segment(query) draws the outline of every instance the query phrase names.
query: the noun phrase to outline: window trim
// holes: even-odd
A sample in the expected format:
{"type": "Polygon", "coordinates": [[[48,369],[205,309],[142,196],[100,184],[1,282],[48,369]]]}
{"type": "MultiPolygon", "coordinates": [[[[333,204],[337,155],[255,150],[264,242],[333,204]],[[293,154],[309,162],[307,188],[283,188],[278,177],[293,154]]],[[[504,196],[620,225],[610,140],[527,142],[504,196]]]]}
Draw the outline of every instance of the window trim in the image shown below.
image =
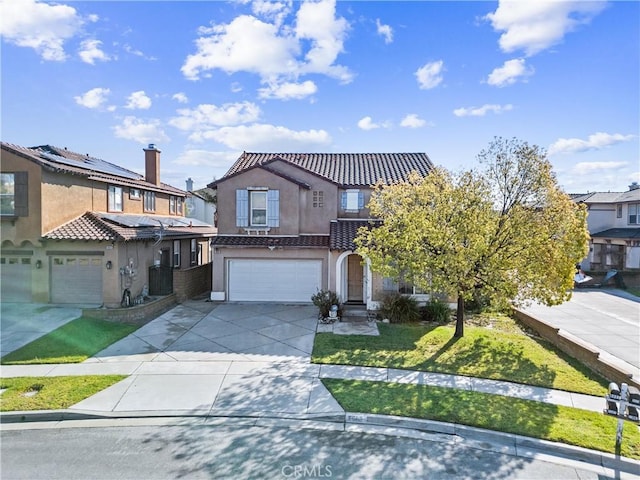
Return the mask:
{"type": "Polygon", "coordinates": [[[180,268],[181,258],[181,251],[180,253],[181,244],[180,240],[174,240],[173,243],[173,252],[172,256],[173,262],[173,267],[176,268],[180,268]]]}
{"type": "Polygon", "coordinates": [[[140,189],[136,188],[130,188],[129,191],[129,199],[134,200],[140,201],[141,199],[141,193],[140,189]]]}
{"type": "Polygon", "coordinates": [[[0,197],[2,200],[9,199],[8,203],[10,208],[6,211],[0,209],[0,213],[4,216],[16,216],[16,176],[14,172],[1,172],[0,175],[3,181],[2,184],[3,186],[4,184],[5,177],[7,177],[7,185],[10,185],[9,189],[13,192],[2,193],[0,192],[0,197]]]}
{"type": "Polygon", "coordinates": [[[628,208],[627,223],[630,225],[639,225],[640,223],[640,203],[630,203],[629,205],[628,203],[628,208]],[[634,213],[632,215],[632,206],[633,208],[634,213]]]}
{"type": "Polygon", "coordinates": [[[267,215],[268,217],[268,209],[267,190],[249,190],[249,225],[252,227],[268,227],[267,215]],[[257,198],[258,195],[264,199],[264,207],[254,207],[254,194],[257,198]],[[264,212],[264,222],[259,223],[254,220],[254,212],[264,212]]]}
{"type": "Polygon", "coordinates": [[[156,197],[155,192],[147,190],[143,191],[143,210],[146,212],[156,212],[156,197]]]}
{"type": "Polygon", "coordinates": [[[193,238],[190,243],[190,262],[191,266],[193,266],[197,264],[197,256],[198,244],[197,239],[193,238]]]}
{"type": "Polygon", "coordinates": [[[623,208],[622,204],[616,204],[616,218],[622,218],[622,214],[623,208]]]}
{"type": "Polygon", "coordinates": [[[113,185],[108,185],[108,212],[123,212],[124,206],[123,189],[121,186],[113,185]]]}

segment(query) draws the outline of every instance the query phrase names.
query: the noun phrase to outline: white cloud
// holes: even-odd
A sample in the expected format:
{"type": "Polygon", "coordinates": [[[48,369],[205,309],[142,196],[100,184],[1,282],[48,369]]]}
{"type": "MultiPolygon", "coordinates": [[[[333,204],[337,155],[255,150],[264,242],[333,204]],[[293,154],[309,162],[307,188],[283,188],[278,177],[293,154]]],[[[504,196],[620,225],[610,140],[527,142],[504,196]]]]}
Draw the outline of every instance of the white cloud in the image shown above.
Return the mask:
{"type": "Polygon", "coordinates": [[[154,57],[145,55],[141,50],[133,48],[133,47],[128,44],[124,44],[122,48],[123,48],[125,52],[132,55],[141,57],[147,60],[153,61],[158,60],[154,57]]]}
{"type": "Polygon", "coordinates": [[[98,109],[102,107],[107,100],[107,98],[110,93],[110,89],[106,88],[99,88],[99,87],[90,90],[81,95],[73,97],[77,104],[90,109],[98,109]]]}
{"type": "Polygon", "coordinates": [[[380,125],[377,124],[373,122],[371,117],[370,116],[366,116],[359,120],[357,124],[360,129],[365,130],[370,130],[380,128],[380,125]]]}
{"type": "Polygon", "coordinates": [[[321,0],[317,2],[303,2],[298,10],[295,31],[297,40],[309,40],[312,46],[305,56],[306,62],[301,67],[302,73],[319,73],[334,77],[345,83],[350,82],[353,77],[347,68],[339,65],[333,65],[338,56],[343,50],[343,46],[349,26],[348,22],[343,18],[336,18],[335,6],[337,0],[321,0]]]}
{"type": "Polygon", "coordinates": [[[420,89],[432,89],[439,85],[443,79],[442,74],[444,70],[444,64],[442,60],[428,63],[421,67],[415,72],[419,85],[420,89]]]}
{"type": "Polygon", "coordinates": [[[64,42],[79,33],[83,23],[75,8],[65,5],[52,5],[31,0],[4,0],[1,5],[2,9],[2,21],[0,21],[0,34],[5,41],[18,46],[32,48],[40,55],[43,60],[52,61],[64,61],[67,57],[64,48],[64,42]]]}
{"type": "Polygon", "coordinates": [[[308,80],[301,83],[287,82],[279,84],[271,84],[267,87],[259,89],[259,97],[265,99],[278,99],[282,100],[297,99],[301,99],[314,94],[317,92],[317,87],[314,82],[308,80]]]}
{"type": "Polygon", "coordinates": [[[111,60],[111,57],[106,54],[101,49],[102,42],[98,40],[86,40],[81,43],[79,55],[82,61],[89,64],[94,65],[96,60],[105,62],[111,60]]]}
{"type": "Polygon", "coordinates": [[[382,24],[379,19],[376,19],[377,33],[382,36],[384,37],[386,45],[393,42],[393,31],[391,27],[392,26],[382,24]]]}
{"type": "Polygon", "coordinates": [[[133,116],[128,116],[123,119],[121,124],[113,127],[114,133],[116,137],[135,141],[142,144],[157,143],[168,142],[169,138],[162,129],[160,121],[156,119],[152,119],[145,121],[133,116]]]}
{"type": "Polygon", "coordinates": [[[231,23],[224,25],[216,25],[208,29],[201,29],[201,33],[210,34],[196,39],[197,53],[188,56],[180,70],[188,80],[198,80],[200,75],[211,70],[220,69],[230,74],[235,72],[244,71],[257,74],[264,78],[269,78],[280,75],[294,73],[296,69],[295,55],[299,52],[299,46],[293,37],[278,36],[277,26],[262,21],[252,16],[242,15],[234,19],[231,23]]]}
{"type": "Polygon", "coordinates": [[[152,103],[151,99],[146,95],[144,91],[137,91],[132,93],[128,98],[128,102],[125,106],[125,108],[130,109],[148,109],[151,107],[152,103]]]}
{"type": "Polygon", "coordinates": [[[610,134],[608,133],[598,132],[589,136],[586,140],[575,138],[561,138],[557,140],[549,146],[548,151],[550,155],[558,153],[569,153],[582,152],[590,150],[598,150],[615,144],[633,140],[637,135],[610,134]]]}
{"type": "Polygon", "coordinates": [[[400,123],[400,127],[413,128],[420,128],[428,124],[425,120],[420,118],[417,114],[407,114],[400,123]]]}
{"type": "Polygon", "coordinates": [[[235,160],[237,160],[239,153],[235,151],[211,151],[200,149],[187,149],[178,156],[174,163],[179,165],[192,166],[206,166],[215,168],[219,168],[223,167],[227,170],[235,160]]]}
{"type": "Polygon", "coordinates": [[[485,116],[488,112],[492,112],[496,114],[499,114],[503,112],[512,110],[513,106],[510,104],[503,105],[493,104],[486,104],[480,107],[463,107],[453,110],[454,115],[459,117],[472,116],[485,116]]]}
{"type": "Polygon", "coordinates": [[[213,140],[230,148],[240,150],[287,151],[293,152],[298,151],[313,150],[330,144],[332,138],[325,130],[317,130],[295,131],[282,126],[277,126],[266,124],[253,124],[222,128],[203,133],[201,139],[213,140]]]}
{"type": "Polygon", "coordinates": [[[252,12],[256,15],[273,21],[278,27],[282,24],[284,20],[290,13],[292,6],[292,1],[290,0],[284,2],[264,0],[254,0],[252,3],[252,12]]]}
{"type": "Polygon", "coordinates": [[[600,172],[609,173],[613,170],[619,169],[627,166],[629,162],[621,161],[596,161],[592,162],[580,162],[574,165],[570,172],[577,175],[582,175],[600,172]]]}
{"type": "Polygon", "coordinates": [[[186,94],[182,92],[178,92],[172,96],[172,98],[180,103],[187,103],[190,101],[189,100],[186,94]]]}
{"type": "Polygon", "coordinates": [[[343,82],[349,82],[354,75],[345,67],[334,63],[343,49],[343,43],[350,24],[343,18],[337,18],[335,14],[335,0],[323,0],[318,2],[307,2],[300,4],[293,27],[282,24],[282,16],[289,13],[291,2],[274,4],[266,2],[253,3],[254,11],[271,19],[266,21],[251,15],[240,15],[227,24],[199,28],[200,37],[196,39],[196,53],[187,56],[181,70],[186,79],[195,80],[211,75],[211,71],[218,69],[230,74],[237,72],[249,72],[260,76],[262,82],[266,84],[282,84],[293,81],[297,82],[298,77],[305,74],[322,74],[336,78],[343,82]]]}
{"type": "Polygon", "coordinates": [[[244,102],[240,103],[228,103],[219,107],[213,104],[202,104],[193,109],[182,109],[176,110],[179,116],[171,119],[169,124],[183,131],[201,132],[209,129],[213,129],[218,127],[236,125],[243,123],[255,122],[261,116],[261,111],[259,107],[253,103],[249,102],[244,102]]]}
{"type": "Polygon", "coordinates": [[[587,23],[604,9],[606,2],[602,1],[516,1],[500,0],[498,7],[495,12],[487,14],[484,18],[490,21],[495,31],[502,32],[499,41],[500,48],[505,52],[510,52],[521,50],[530,56],[535,54],[561,42],[566,34],[587,23]]]}
{"type": "Polygon", "coordinates": [[[502,67],[495,68],[489,75],[487,81],[488,84],[493,86],[502,87],[513,84],[520,79],[526,79],[526,77],[533,75],[534,71],[533,67],[528,67],[524,58],[507,60],[502,67]]]}

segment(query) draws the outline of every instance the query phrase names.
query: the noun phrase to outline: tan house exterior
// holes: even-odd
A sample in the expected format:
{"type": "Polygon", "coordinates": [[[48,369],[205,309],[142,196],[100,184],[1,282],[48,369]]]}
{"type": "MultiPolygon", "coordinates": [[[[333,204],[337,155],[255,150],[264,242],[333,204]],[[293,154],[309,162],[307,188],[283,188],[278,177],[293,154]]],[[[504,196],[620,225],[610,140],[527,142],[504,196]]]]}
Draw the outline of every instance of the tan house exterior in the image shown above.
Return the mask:
{"type": "Polygon", "coordinates": [[[144,150],[145,176],[141,175],[103,160],[47,145],[29,148],[2,142],[1,146],[0,191],[1,248],[0,263],[2,301],[73,304],[112,307],[120,306],[123,300],[132,301],[145,290],[168,289],[165,283],[161,288],[154,285],[176,269],[188,269],[202,267],[210,263],[209,239],[216,233],[212,226],[184,217],[186,192],[160,182],[160,152],[153,144],[144,150]]]}
{"type": "Polygon", "coordinates": [[[605,272],[613,269],[621,271],[630,271],[640,272],[640,185],[633,183],[626,192],[596,192],[584,194],[573,194],[572,198],[575,202],[586,204],[588,211],[587,219],[588,229],[591,235],[589,254],[581,263],[582,269],[594,272],[605,272]]]}
{"type": "Polygon", "coordinates": [[[296,154],[249,153],[245,151],[223,178],[208,185],[217,190],[218,235],[212,240],[213,250],[212,286],[211,299],[215,301],[310,302],[311,296],[321,289],[336,291],[343,302],[367,305],[370,309],[376,308],[383,295],[398,289],[396,285],[372,273],[366,261],[356,254],[353,241],[360,227],[370,227],[377,220],[371,218],[367,207],[374,184],[380,180],[389,183],[405,179],[413,171],[426,176],[434,166],[425,153],[334,154],[330,153],[296,154]]]}

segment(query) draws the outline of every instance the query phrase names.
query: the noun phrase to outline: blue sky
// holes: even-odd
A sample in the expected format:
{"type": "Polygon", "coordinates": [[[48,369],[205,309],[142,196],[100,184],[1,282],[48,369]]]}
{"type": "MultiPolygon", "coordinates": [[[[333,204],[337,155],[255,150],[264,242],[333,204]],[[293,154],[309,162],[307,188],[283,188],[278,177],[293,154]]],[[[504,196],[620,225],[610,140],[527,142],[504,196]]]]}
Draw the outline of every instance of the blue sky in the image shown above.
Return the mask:
{"type": "Polygon", "coordinates": [[[154,142],[162,152],[161,180],[183,189],[189,176],[197,189],[222,176],[243,150],[273,152],[426,152],[435,164],[457,171],[477,166],[476,156],[495,136],[514,137],[546,148],[562,189],[570,193],[593,191],[625,191],[632,181],[640,181],[639,142],[640,3],[587,1],[444,2],[222,1],[62,1],[0,0],[2,140],[24,146],[51,144],[104,159],[143,173],[143,147],[154,142]]]}

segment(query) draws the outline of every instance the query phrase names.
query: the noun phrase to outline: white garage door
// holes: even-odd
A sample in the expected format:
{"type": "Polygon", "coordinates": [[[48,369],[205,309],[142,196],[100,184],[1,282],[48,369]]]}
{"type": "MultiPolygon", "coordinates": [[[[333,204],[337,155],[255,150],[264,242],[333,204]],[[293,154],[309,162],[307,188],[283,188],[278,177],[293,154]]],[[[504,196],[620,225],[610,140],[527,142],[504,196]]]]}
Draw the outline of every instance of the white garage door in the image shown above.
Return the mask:
{"type": "Polygon", "coordinates": [[[310,302],[313,295],[321,288],[322,274],[322,260],[254,260],[240,259],[228,261],[228,296],[230,301],[260,301],[283,302],[310,302]]]}
{"type": "Polygon", "coordinates": [[[53,256],[51,260],[51,303],[61,303],[101,305],[103,301],[102,282],[102,272],[103,266],[102,257],[76,256],[53,256]]]}
{"type": "Polygon", "coordinates": [[[1,287],[0,295],[3,302],[13,302],[28,303],[32,301],[32,289],[31,285],[32,279],[32,270],[33,266],[31,257],[2,257],[0,263],[1,279],[0,277],[1,287]]]}

